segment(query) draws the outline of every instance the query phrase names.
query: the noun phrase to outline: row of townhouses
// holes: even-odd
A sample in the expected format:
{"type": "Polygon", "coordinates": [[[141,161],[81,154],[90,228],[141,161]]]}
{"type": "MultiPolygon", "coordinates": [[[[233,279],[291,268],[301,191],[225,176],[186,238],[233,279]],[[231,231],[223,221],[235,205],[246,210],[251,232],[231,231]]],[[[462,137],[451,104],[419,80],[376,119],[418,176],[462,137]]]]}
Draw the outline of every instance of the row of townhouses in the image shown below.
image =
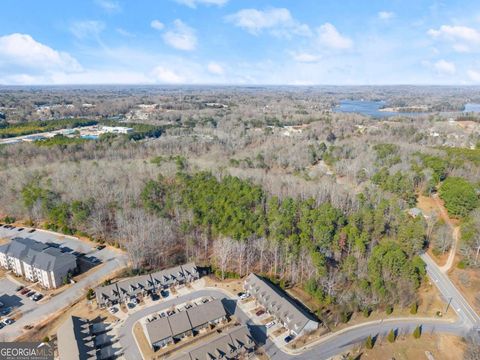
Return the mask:
{"type": "Polygon", "coordinates": [[[255,350],[256,345],[247,326],[233,327],[233,329],[209,341],[209,342],[197,347],[174,358],[174,360],[227,360],[244,359],[255,350]]]}
{"type": "Polygon", "coordinates": [[[121,351],[119,348],[116,349],[111,346],[112,341],[111,336],[107,333],[111,330],[111,326],[101,322],[94,323],[86,319],[75,316],[71,316],[57,329],[57,347],[59,360],[67,359],[72,360],[104,360],[117,358],[121,351]]]}
{"type": "Polygon", "coordinates": [[[227,319],[227,315],[221,300],[215,300],[196,306],[184,311],[180,311],[170,316],[156,319],[146,324],[145,328],[146,336],[152,348],[156,350],[169,344],[174,343],[188,336],[192,336],[211,325],[217,324],[227,319]]]}
{"type": "Polygon", "coordinates": [[[156,293],[161,290],[166,289],[172,286],[190,282],[199,278],[199,273],[195,263],[189,263],[184,265],[171,268],[156,272],[151,274],[138,276],[119,281],[109,285],[97,287],[95,290],[97,303],[99,307],[106,307],[123,302],[128,302],[132,297],[143,296],[149,294],[156,293]]]}
{"type": "Polygon", "coordinates": [[[293,334],[298,336],[318,329],[319,323],[313,319],[291,299],[288,295],[272,284],[258,276],[252,273],[245,279],[244,288],[258,303],[264,307],[269,314],[277,318],[283,325],[286,328],[293,334]]]}
{"type": "Polygon", "coordinates": [[[68,275],[75,273],[77,266],[77,258],[73,255],[68,253],[64,253],[57,248],[44,243],[39,242],[29,238],[14,238],[8,243],[0,246],[0,264],[3,268],[11,270],[18,276],[22,276],[28,280],[34,282],[38,282],[43,287],[48,289],[60,287],[68,275]]]}

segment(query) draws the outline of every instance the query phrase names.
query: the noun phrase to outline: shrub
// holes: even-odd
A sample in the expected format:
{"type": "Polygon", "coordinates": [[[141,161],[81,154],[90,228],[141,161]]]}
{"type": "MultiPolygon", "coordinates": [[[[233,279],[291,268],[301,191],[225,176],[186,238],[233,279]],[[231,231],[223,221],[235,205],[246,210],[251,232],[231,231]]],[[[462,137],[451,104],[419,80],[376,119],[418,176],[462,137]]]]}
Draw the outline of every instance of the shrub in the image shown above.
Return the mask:
{"type": "Polygon", "coordinates": [[[414,315],[417,314],[418,306],[416,302],[412,304],[410,308],[410,314],[414,315]]]}
{"type": "Polygon", "coordinates": [[[366,340],[365,343],[365,347],[368,349],[372,349],[374,345],[372,337],[369,335],[366,340]]]}
{"type": "Polygon", "coordinates": [[[393,306],[392,305],[388,305],[390,306],[387,306],[386,310],[386,314],[388,315],[392,314],[393,310],[393,306]]]}
{"type": "Polygon", "coordinates": [[[413,337],[416,339],[419,339],[421,336],[421,328],[418,324],[413,333],[413,337]]]}
{"type": "Polygon", "coordinates": [[[461,260],[457,265],[458,268],[461,269],[465,269],[466,267],[466,262],[463,260],[461,260]]]}
{"type": "Polygon", "coordinates": [[[395,341],[395,333],[393,329],[391,330],[390,331],[387,338],[390,343],[396,342],[395,341]]]}

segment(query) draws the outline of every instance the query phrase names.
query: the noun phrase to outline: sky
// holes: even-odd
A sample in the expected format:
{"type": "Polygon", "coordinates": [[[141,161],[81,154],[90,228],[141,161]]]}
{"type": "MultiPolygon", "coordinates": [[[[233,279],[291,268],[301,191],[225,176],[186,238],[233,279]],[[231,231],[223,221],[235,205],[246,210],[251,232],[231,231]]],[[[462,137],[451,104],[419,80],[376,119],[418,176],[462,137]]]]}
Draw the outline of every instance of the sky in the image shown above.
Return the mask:
{"type": "Polygon", "coordinates": [[[206,84],[257,85],[342,85],[429,84],[480,85],[480,3],[476,0],[388,0],[310,0],[67,0],[2,0],[0,28],[0,85],[114,84],[206,84]]]}

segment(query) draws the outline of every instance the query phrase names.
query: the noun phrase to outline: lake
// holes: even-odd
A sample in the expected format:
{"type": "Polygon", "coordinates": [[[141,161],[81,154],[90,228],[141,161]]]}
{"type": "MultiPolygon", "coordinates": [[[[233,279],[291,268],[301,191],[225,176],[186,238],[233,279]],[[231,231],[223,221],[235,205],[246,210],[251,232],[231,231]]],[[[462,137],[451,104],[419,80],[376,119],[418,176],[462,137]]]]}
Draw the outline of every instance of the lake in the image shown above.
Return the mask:
{"type": "Polygon", "coordinates": [[[377,118],[404,115],[418,115],[423,113],[396,112],[392,112],[382,111],[379,110],[387,103],[383,101],[373,101],[351,100],[341,100],[340,105],[333,109],[334,112],[351,113],[357,113],[377,118]]]}
{"type": "Polygon", "coordinates": [[[464,112],[480,112],[480,104],[478,103],[469,103],[465,104],[464,112]]]}

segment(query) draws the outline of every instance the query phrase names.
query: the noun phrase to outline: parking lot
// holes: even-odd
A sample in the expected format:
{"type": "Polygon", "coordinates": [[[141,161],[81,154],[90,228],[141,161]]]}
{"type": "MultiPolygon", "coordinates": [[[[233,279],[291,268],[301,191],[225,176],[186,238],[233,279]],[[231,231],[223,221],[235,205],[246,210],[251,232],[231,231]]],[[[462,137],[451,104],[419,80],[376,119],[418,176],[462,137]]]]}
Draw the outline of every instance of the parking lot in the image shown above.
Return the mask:
{"type": "Polygon", "coordinates": [[[4,277],[0,279],[0,286],[1,290],[0,301],[3,305],[0,309],[0,315],[2,320],[7,317],[11,316],[16,313],[20,311],[23,313],[28,313],[38,305],[32,300],[16,291],[16,290],[21,284],[4,277]],[[1,313],[3,309],[5,313],[1,313]]]}
{"type": "MultiPolygon", "coordinates": [[[[6,341],[12,341],[23,333],[26,328],[36,325],[84,296],[87,289],[95,286],[113,273],[122,269],[127,263],[127,256],[121,251],[108,247],[97,248],[98,244],[83,241],[77,238],[45,230],[18,227],[8,228],[0,226],[0,238],[27,237],[40,242],[51,244],[63,251],[76,255],[81,272],[92,270],[75,278],[75,283],[60,288],[55,292],[55,296],[48,298],[48,296],[36,303],[15,291],[19,284],[14,283],[5,277],[0,279],[0,286],[6,289],[5,295],[6,303],[13,303],[22,315],[14,323],[0,330],[0,336],[6,341]]],[[[22,280],[22,284],[28,283],[28,287],[35,285],[22,280]]]]}

